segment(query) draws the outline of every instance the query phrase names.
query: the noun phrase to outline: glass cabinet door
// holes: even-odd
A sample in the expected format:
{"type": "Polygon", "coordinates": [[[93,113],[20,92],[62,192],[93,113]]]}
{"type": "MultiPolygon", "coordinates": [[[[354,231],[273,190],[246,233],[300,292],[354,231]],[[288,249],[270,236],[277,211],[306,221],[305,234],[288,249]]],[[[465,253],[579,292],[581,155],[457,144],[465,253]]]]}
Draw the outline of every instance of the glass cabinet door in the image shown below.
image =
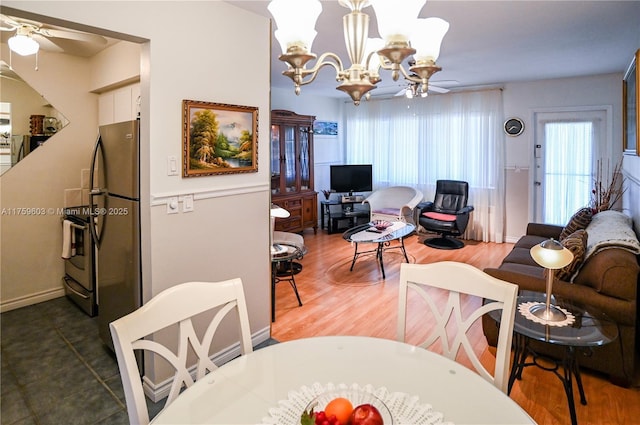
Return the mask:
{"type": "Polygon", "coordinates": [[[296,134],[297,126],[284,125],[286,126],[282,126],[284,134],[284,161],[282,165],[283,167],[282,173],[284,173],[285,179],[284,183],[286,192],[297,192],[298,190],[296,183],[296,134]]]}
{"type": "Polygon", "coordinates": [[[299,148],[300,149],[299,156],[300,160],[299,164],[300,170],[299,169],[300,181],[300,190],[309,190],[311,186],[310,178],[311,180],[310,166],[311,168],[310,159],[310,145],[309,141],[310,127],[303,127],[299,127],[300,131],[299,135],[300,139],[299,148]]]}
{"type": "Polygon", "coordinates": [[[271,188],[272,194],[277,194],[281,193],[281,188],[280,177],[281,173],[280,166],[281,162],[280,141],[280,126],[276,125],[272,125],[271,128],[271,188]]]}

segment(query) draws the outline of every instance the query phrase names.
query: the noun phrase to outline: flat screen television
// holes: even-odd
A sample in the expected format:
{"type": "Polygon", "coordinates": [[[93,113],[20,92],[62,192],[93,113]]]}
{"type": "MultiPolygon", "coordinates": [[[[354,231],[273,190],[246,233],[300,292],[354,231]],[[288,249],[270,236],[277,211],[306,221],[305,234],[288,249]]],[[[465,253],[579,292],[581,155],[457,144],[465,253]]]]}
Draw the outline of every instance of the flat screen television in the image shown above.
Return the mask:
{"type": "Polygon", "coordinates": [[[350,195],[354,192],[365,192],[372,191],[372,164],[366,165],[330,165],[330,189],[335,192],[340,193],[344,193],[348,192],[350,195]]]}

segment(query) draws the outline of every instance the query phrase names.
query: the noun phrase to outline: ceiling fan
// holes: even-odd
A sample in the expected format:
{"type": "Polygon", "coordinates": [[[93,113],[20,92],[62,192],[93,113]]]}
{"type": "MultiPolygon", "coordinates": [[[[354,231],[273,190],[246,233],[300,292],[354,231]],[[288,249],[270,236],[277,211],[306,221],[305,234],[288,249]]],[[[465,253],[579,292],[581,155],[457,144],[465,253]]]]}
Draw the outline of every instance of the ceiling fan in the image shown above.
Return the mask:
{"type": "Polygon", "coordinates": [[[44,50],[62,52],[65,50],[57,44],[65,43],[63,40],[69,40],[102,45],[107,45],[107,39],[99,35],[64,29],[60,29],[45,27],[44,24],[34,21],[21,19],[4,15],[0,15],[0,31],[11,32],[15,31],[15,34],[9,38],[7,42],[11,51],[23,56],[28,56],[37,53],[41,46],[44,50]]]}
{"type": "Polygon", "coordinates": [[[453,86],[459,83],[453,80],[439,81],[435,84],[430,83],[427,91],[423,93],[422,88],[420,83],[416,83],[412,81],[407,80],[406,84],[393,96],[404,96],[410,99],[417,97],[427,97],[429,93],[449,93],[450,89],[437,85],[437,84],[453,86]]]}
{"type": "MultiPolygon", "coordinates": [[[[417,74],[413,73],[406,78],[406,85],[393,96],[404,96],[408,98],[427,97],[429,92],[439,93],[443,94],[449,92],[449,89],[429,83],[426,91],[423,91],[422,83],[420,82],[420,78],[417,74]]],[[[444,81],[437,82],[443,85],[451,85],[451,86],[459,84],[457,81],[450,80],[444,81]]],[[[410,60],[408,65],[412,66],[415,65],[415,60],[410,60]]]]}
{"type": "MultiPolygon", "coordinates": [[[[393,96],[404,96],[408,98],[421,97],[427,97],[429,92],[438,93],[445,94],[443,93],[448,93],[450,89],[431,84],[428,85],[428,89],[426,93],[422,92],[421,83],[407,81],[407,84],[393,96]]],[[[447,84],[454,84],[457,82],[451,81],[443,81],[440,83],[447,84]]]]}

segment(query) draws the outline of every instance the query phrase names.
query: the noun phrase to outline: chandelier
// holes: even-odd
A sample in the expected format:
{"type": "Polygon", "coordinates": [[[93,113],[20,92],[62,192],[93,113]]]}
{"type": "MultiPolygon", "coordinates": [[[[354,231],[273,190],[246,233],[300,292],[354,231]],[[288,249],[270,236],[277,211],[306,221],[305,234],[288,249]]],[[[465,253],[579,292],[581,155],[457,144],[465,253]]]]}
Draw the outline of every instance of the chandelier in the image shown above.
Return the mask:
{"type": "Polygon", "coordinates": [[[418,15],[427,0],[337,0],[341,6],[349,8],[350,12],[343,17],[343,29],[350,65],[346,70],[342,61],[335,53],[327,52],[318,56],[310,50],[316,34],[315,23],[323,8],[319,0],[272,0],[268,7],[276,22],[275,36],[281,46],[282,52],[278,59],[287,63],[287,69],[282,73],[293,80],[296,95],[300,93],[301,87],[314,81],[320,69],[328,64],[336,70],[337,88],[350,96],[355,105],[359,105],[361,98],[370,98],[370,93],[381,80],[380,69],[391,71],[393,80],[397,81],[400,75],[418,86],[418,93],[427,93],[429,78],[442,68],[436,65],[442,40],[449,28],[449,23],[439,18],[418,19],[418,15]],[[369,16],[361,11],[370,5],[374,8],[381,38],[368,38],[369,16]],[[406,70],[401,63],[412,54],[414,63],[406,70]],[[307,62],[318,59],[312,68],[307,68],[307,62]]]}

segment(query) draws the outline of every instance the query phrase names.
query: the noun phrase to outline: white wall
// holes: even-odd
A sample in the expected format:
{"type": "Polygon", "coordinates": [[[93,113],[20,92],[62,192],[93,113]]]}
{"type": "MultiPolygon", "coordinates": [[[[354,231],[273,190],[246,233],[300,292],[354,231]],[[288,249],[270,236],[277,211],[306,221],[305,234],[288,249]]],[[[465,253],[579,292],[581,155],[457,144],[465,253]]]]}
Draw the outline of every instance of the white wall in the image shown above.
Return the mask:
{"type": "MultiPolygon", "coordinates": [[[[195,279],[217,280],[241,276],[245,286],[252,333],[261,332],[261,337],[268,337],[270,324],[269,305],[270,282],[269,237],[269,50],[270,31],[269,20],[218,1],[196,2],[166,1],[149,3],[145,1],[135,2],[106,1],[84,2],[80,8],[77,2],[42,1],[4,1],[2,5],[150,40],[141,49],[141,191],[143,286],[145,299],[178,282],[195,279]],[[182,157],[182,99],[259,107],[258,173],[190,178],[167,176],[167,156],[182,157]],[[166,215],[167,197],[195,193],[195,212],[166,215]],[[176,16],[189,18],[189,31],[176,29],[176,16]],[[250,56],[251,66],[243,66],[250,56]]],[[[238,338],[229,328],[221,337],[220,345],[225,346],[238,338]]],[[[97,113],[92,115],[94,133],[97,113]]]]}
{"type": "Polygon", "coordinates": [[[625,178],[625,191],[623,194],[623,212],[631,217],[632,216],[635,233],[640,239],[640,156],[625,155],[623,159],[623,174],[625,178]]]}

